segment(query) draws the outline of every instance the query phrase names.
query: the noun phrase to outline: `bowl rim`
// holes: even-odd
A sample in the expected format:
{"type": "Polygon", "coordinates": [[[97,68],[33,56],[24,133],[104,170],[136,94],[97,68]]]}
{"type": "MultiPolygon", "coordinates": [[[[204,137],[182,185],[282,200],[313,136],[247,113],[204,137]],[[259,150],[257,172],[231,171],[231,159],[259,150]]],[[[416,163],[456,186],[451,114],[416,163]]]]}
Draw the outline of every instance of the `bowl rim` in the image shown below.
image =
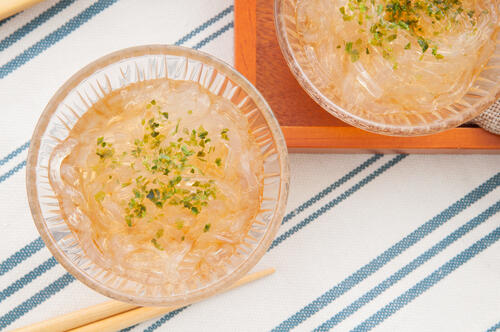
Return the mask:
{"type": "Polygon", "coordinates": [[[289,163],[287,147],[280,126],[269,105],[257,89],[241,74],[229,64],[207,53],[181,46],[160,44],[151,44],[127,48],[112,52],[97,59],[88,64],[71,76],[54,94],[41,114],[32,136],[27,159],[26,184],[29,205],[34,222],[41,237],[53,256],[70,274],[90,288],[110,298],[139,305],[168,306],[172,305],[181,306],[193,303],[218,293],[227,288],[246,274],[262,257],[270,246],[276,235],[284,215],[288,197],[289,181],[289,163]],[[64,254],[55,241],[49,231],[42,213],[38,196],[37,174],[36,170],[38,161],[41,139],[44,134],[51,119],[61,101],[79,84],[88,77],[101,69],[125,59],[149,55],[179,56],[199,61],[209,65],[230,79],[239,86],[254,100],[267,124],[275,142],[280,168],[280,182],[275,211],[260,241],[246,259],[242,262],[231,272],[202,288],[197,289],[186,294],[181,294],[170,297],[152,297],[132,295],[109,287],[94,279],[79,268],[64,254]]]}
{"type": "Polygon", "coordinates": [[[326,111],[341,120],[351,125],[373,133],[382,134],[390,136],[402,136],[400,137],[431,135],[437,133],[456,127],[469,121],[481,114],[493,103],[500,98],[500,88],[495,94],[492,103],[488,103],[484,102],[472,112],[465,113],[461,113],[462,117],[449,118],[447,123],[434,122],[415,126],[384,124],[369,120],[349,112],[335,103],[323,94],[310,79],[303,69],[296,57],[289,40],[286,25],[282,13],[282,7],[285,2],[291,0],[274,0],[274,22],[277,40],[281,51],[290,70],[305,92],[319,105],[326,111]]]}

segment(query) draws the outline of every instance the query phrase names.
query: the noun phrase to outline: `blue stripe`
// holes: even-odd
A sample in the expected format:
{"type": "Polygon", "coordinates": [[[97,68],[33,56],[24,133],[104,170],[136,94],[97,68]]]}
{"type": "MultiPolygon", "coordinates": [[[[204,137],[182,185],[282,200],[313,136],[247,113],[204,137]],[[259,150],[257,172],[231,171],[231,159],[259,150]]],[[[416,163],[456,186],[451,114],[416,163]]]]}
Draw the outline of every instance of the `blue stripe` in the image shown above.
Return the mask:
{"type": "MultiPolygon", "coordinates": [[[[368,167],[384,155],[374,155],[357,167],[332,184],[292,211],[285,216],[284,222],[290,221],[293,217],[321,199],[356,175],[360,172],[368,167]]],[[[7,272],[21,262],[25,260],[44,246],[43,241],[39,238],[38,238],[24,248],[17,252],[0,265],[0,276],[7,272]]],[[[13,151],[6,157],[1,160],[0,161],[11,159],[29,146],[29,141],[22,146],[13,151]]]]}
{"type": "MultiPolygon", "coordinates": [[[[92,5],[47,36],[4,65],[0,67],[0,79],[5,77],[21,66],[23,65],[65,37],[85,23],[91,18],[99,13],[103,10],[116,2],[118,0],[100,0],[92,5]]],[[[17,31],[0,43],[0,51],[9,46],[72,3],[75,0],[63,0],[61,5],[55,5],[31,22],[17,31]]],[[[234,7],[231,5],[212,18],[208,20],[183,37],[174,44],[178,45],[184,43],[233,11],[234,7]]],[[[198,43],[194,48],[198,49],[232,27],[234,23],[230,23],[221,31],[210,39],[198,43]]]]}
{"type": "Polygon", "coordinates": [[[187,306],[173,311],[167,314],[161,318],[144,330],[144,332],[151,332],[155,330],[169,320],[190,306],[187,306]]]}
{"type": "MultiPolygon", "coordinates": [[[[203,23],[197,27],[192,31],[182,37],[173,44],[180,45],[184,43],[194,37],[198,34],[202,32],[210,26],[218,21],[228,14],[232,12],[234,8],[233,5],[231,5],[213,17],[203,23]]],[[[216,38],[221,34],[226,31],[232,26],[232,22],[227,26],[222,28],[218,31],[204,39],[194,47],[198,49],[205,45],[209,42],[216,38]]],[[[7,156],[0,160],[0,167],[24,150],[29,147],[30,141],[28,141],[20,147],[10,153],[7,156]]],[[[8,178],[11,174],[6,176],[4,180],[8,178]]]]}
{"type": "Polygon", "coordinates": [[[218,21],[230,13],[234,11],[234,7],[235,6],[231,5],[213,17],[206,21],[184,36],[176,42],[175,41],[175,45],[180,45],[186,42],[209,27],[210,26],[218,21]]]}
{"type": "Polygon", "coordinates": [[[40,237],[39,237],[33,241],[9,257],[0,264],[0,277],[6,273],[25,260],[37,252],[44,247],[44,243],[40,237]]]}
{"type": "Polygon", "coordinates": [[[450,260],[428,276],[384,307],[352,330],[353,331],[368,331],[379,324],[412,301],[417,297],[426,291],[461,266],[496,242],[500,237],[500,227],[499,227],[450,260]]]}
{"type": "Polygon", "coordinates": [[[273,331],[287,331],[297,326],[304,321],[371,275],[377,271],[394,258],[409,248],[456,215],[464,210],[500,185],[500,173],[498,173],[489,179],[443,211],[425,223],[401,240],[388,249],[331,289],[304,307],[277,326],[273,331]]]}
{"type": "MultiPolygon", "coordinates": [[[[43,302],[51,296],[61,290],[75,279],[71,276],[72,280],[66,280],[65,275],[49,285],[44,290],[45,292],[40,295],[40,293],[34,294],[36,295],[24,302],[20,305],[12,310],[8,313],[0,318],[0,329],[3,329],[2,325],[8,326],[14,321],[18,319],[38,305],[43,302]]],[[[5,273],[10,270],[9,266],[13,264],[5,264],[5,271],[3,268],[4,261],[1,271],[3,275],[5,273]]],[[[23,260],[28,257],[22,258],[22,255],[16,255],[17,259],[15,264],[13,266],[17,265],[23,260]]],[[[211,40],[215,38],[209,38],[215,35],[218,36],[220,35],[219,30],[210,36],[206,38],[211,40]]],[[[8,260],[12,261],[12,255],[8,260]]],[[[34,241],[42,240],[40,238],[34,241]]],[[[35,279],[33,279],[28,282],[30,282],[35,279]]],[[[171,314],[167,314],[168,317],[171,314]]],[[[42,246],[43,248],[43,241],[42,246]]]]}
{"type": "Polygon", "coordinates": [[[16,173],[26,166],[26,160],[24,160],[11,169],[4,174],[0,176],[0,183],[2,183],[3,182],[16,173]]]}
{"type": "MultiPolygon", "coordinates": [[[[231,22],[210,36],[206,38],[196,45],[195,48],[199,48],[205,45],[226,31],[233,27],[233,23],[231,22]]],[[[168,320],[183,310],[185,309],[183,308],[168,314],[151,326],[150,328],[155,329],[156,329],[156,327],[161,325],[168,320]]],[[[24,311],[19,317],[15,318],[13,319],[17,319],[25,313],[24,311]]],[[[55,288],[55,292],[59,291],[56,286],[55,288]]],[[[63,289],[67,285],[61,285],[63,289]]],[[[29,309],[25,312],[27,312],[32,309],[29,309]]],[[[186,39],[186,40],[192,37],[191,35],[190,37],[186,39]]],[[[52,283],[49,287],[53,285],[52,283]]],[[[185,37],[182,38],[186,38],[186,35],[185,37]]],[[[218,16],[221,17],[223,16],[218,16]]]]}
{"type": "Polygon", "coordinates": [[[12,19],[18,15],[20,14],[18,13],[16,14],[15,14],[0,21],[0,27],[12,19]]]}
{"type": "Polygon", "coordinates": [[[75,30],[108,7],[115,3],[118,0],[99,0],[71,19],[66,23],[42,39],[5,64],[0,67],[0,79],[5,77],[21,66],[40,54],[75,30]]]}
{"type": "MultiPolygon", "coordinates": [[[[217,31],[201,41],[194,46],[193,48],[197,50],[209,43],[211,41],[215,39],[234,26],[234,22],[230,22],[217,31]]],[[[188,306],[175,310],[167,314],[158,320],[146,329],[145,328],[144,332],[151,332],[153,331],[178,314],[188,307],[188,306]]],[[[216,16],[218,18],[215,20],[212,19],[208,20],[213,22],[209,24],[212,24],[233,10],[233,5],[227,8],[223,11],[223,15],[220,14],[216,16]]],[[[199,31],[206,29],[207,25],[199,31]]],[[[180,40],[176,45],[179,45],[181,42],[180,40]]],[[[207,22],[202,25],[205,25],[208,21],[207,22]]],[[[185,42],[184,39],[182,42],[185,42]]]]}
{"type": "Polygon", "coordinates": [[[43,289],[10,311],[4,315],[0,317],[0,330],[5,328],[13,322],[37,306],[45,301],[75,280],[75,278],[68,273],[65,274],[43,289]]]}
{"type": "Polygon", "coordinates": [[[15,31],[0,42],[0,52],[4,50],[32,31],[70,5],[76,1],[74,0],[62,0],[54,5],[26,24],[20,28],[15,31]]]}
{"type": "Polygon", "coordinates": [[[10,153],[5,157],[1,159],[0,160],[0,166],[2,166],[3,165],[28,148],[30,144],[30,141],[27,141],[27,142],[20,146],[10,153]]]}
{"type": "Polygon", "coordinates": [[[315,203],[323,198],[355,176],[378,160],[384,155],[382,154],[376,154],[371,157],[367,160],[345,175],[305,202],[298,207],[287,214],[283,219],[282,224],[284,224],[303,211],[308,208],[315,203]]]}
{"type": "Polygon", "coordinates": [[[497,324],[489,328],[486,332],[494,332],[500,330],[500,322],[497,323],[497,324]]]}
{"type": "Polygon", "coordinates": [[[406,276],[442,251],[450,245],[483,223],[500,210],[500,200],[477,216],[450,234],[431,248],[380,283],[355,301],[322,324],[315,331],[327,331],[331,329],[346,318],[354,313],[366,304],[370,302],[386,290],[406,276]]]}
{"type": "Polygon", "coordinates": [[[57,264],[57,262],[53,256],[38,266],[34,269],[16,281],[0,292],[0,303],[8,297],[12,295],[34,280],[41,275],[49,270],[57,264]]]}
{"type": "Polygon", "coordinates": [[[218,37],[231,28],[233,28],[234,24],[233,22],[230,22],[214,33],[201,41],[194,46],[193,48],[197,50],[209,43],[211,41],[218,37]]]}
{"type": "MultiPolygon", "coordinates": [[[[0,265],[0,276],[7,272],[15,266],[24,260],[43,247],[43,241],[39,238],[38,238],[27,246],[28,247],[22,249],[18,252],[13,255],[0,265]],[[34,252],[32,248],[37,248],[34,252]]],[[[1,160],[5,162],[11,159],[29,146],[29,141],[23,145],[12,152],[1,160]]],[[[208,20],[207,22],[216,22],[219,18],[225,16],[221,14],[226,12],[233,7],[231,5],[213,18],[208,20]]],[[[191,32],[186,35],[179,40],[188,40],[196,35],[196,33],[191,32]]],[[[5,179],[0,181],[1,182],[16,172],[16,170],[10,174],[5,174],[5,179]]],[[[203,31],[199,26],[194,30],[198,33],[203,31]]],[[[202,25],[206,29],[208,26],[205,21],[202,25]]]]}
{"type": "Polygon", "coordinates": [[[284,233],[276,238],[272,243],[269,249],[269,251],[276,247],[282,242],[295,233],[316,219],[320,216],[346,199],[381,174],[404,159],[407,155],[402,154],[395,157],[364,178],[346,191],[320,208],[284,233]]]}
{"type": "MultiPolygon", "coordinates": [[[[359,182],[364,184],[361,186],[357,185],[352,188],[357,187],[357,189],[336,203],[335,205],[349,196],[354,192],[358,190],[365,184],[367,183],[377,176],[382,173],[389,168],[394,165],[405,157],[407,156],[405,155],[399,155],[375,171],[369,176],[361,181],[362,182],[359,182]],[[368,177],[370,180],[366,181],[368,177]]],[[[161,325],[162,324],[173,316],[170,316],[171,313],[165,316],[157,322],[161,321],[163,322],[159,324],[161,325]]],[[[29,309],[24,312],[24,308],[21,308],[17,310],[24,313],[19,316],[14,315],[13,318],[17,319],[25,313],[32,309],[29,309]]],[[[57,286],[55,286],[56,291],[58,291],[61,289],[57,289],[57,286]]],[[[179,313],[180,311],[175,313],[175,315],[179,313]]],[[[52,283],[49,287],[54,285],[52,283]]],[[[61,286],[65,288],[66,285],[61,286]]],[[[43,302],[42,300],[40,303],[43,302]]]]}
{"type": "MultiPolygon", "coordinates": [[[[268,251],[272,249],[295,233],[327,211],[337,205],[376,177],[395,165],[406,157],[408,155],[398,155],[383,165],[349,189],[342,194],[319,209],[298,224],[301,227],[294,226],[294,231],[285,233],[281,236],[274,240],[268,251]]],[[[335,182],[293,211],[298,211],[300,212],[336,188],[383,156],[384,155],[374,155],[362,164],[335,182]]],[[[150,332],[172,317],[169,317],[156,327],[152,328],[156,323],[149,327],[146,331],[150,332]]],[[[290,214],[289,220],[296,214],[290,214]]]]}
{"type": "MultiPolygon", "coordinates": [[[[4,262],[0,264],[0,276],[2,275],[43,247],[44,245],[42,240],[39,238],[34,241],[18,252],[13,255],[4,262]],[[34,252],[32,248],[37,248],[34,252]]],[[[178,45],[182,41],[186,41],[193,37],[197,34],[201,32],[208,27],[207,22],[215,23],[227,13],[232,11],[233,6],[231,5],[220,13],[215,16],[196,28],[192,31],[179,39],[175,44],[178,45]],[[202,29],[199,27],[203,27],[202,29]]],[[[24,150],[29,146],[30,140],[20,147],[11,152],[7,156],[0,160],[0,166],[2,165],[17,155],[24,150]]],[[[13,174],[18,171],[16,170],[9,174],[4,174],[4,179],[0,181],[0,182],[4,181],[13,174]]]]}
{"type": "MultiPolygon", "coordinates": [[[[234,23],[230,21],[230,23],[224,26],[220,29],[201,41],[192,48],[198,49],[204,46],[211,41],[218,37],[222,34],[228,30],[233,27],[234,23]]],[[[150,326],[143,331],[147,332],[151,332],[155,330],[173,317],[181,312],[189,306],[178,309],[167,314],[158,320],[150,326]]],[[[230,6],[231,10],[232,12],[232,6],[230,6]]]]}

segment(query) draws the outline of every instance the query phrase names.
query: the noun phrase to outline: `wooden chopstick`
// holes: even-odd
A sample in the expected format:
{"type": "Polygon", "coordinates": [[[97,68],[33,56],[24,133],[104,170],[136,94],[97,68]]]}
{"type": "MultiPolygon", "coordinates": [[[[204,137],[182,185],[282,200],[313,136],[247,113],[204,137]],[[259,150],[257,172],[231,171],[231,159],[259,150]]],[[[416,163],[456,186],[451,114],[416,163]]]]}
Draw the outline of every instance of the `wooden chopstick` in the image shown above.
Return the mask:
{"type": "MultiPolygon", "coordinates": [[[[110,332],[122,329],[167,313],[173,311],[182,307],[183,306],[177,306],[173,307],[143,307],[128,311],[124,313],[107,318],[72,330],[72,332],[91,332],[95,331],[104,332],[110,332]]],[[[246,276],[241,279],[228,288],[227,290],[229,290],[269,275],[275,272],[274,267],[269,269],[260,271],[246,276]]]]}
{"type": "Polygon", "coordinates": [[[86,308],[73,312],[57,317],[15,330],[14,331],[32,332],[45,331],[66,331],[76,327],[82,326],[102,319],[138,308],[139,306],[127,303],[116,301],[109,301],[104,303],[103,303],[86,308]]]}
{"type": "Polygon", "coordinates": [[[139,307],[139,308],[120,314],[95,322],[70,330],[68,332],[93,332],[97,331],[102,332],[113,331],[117,331],[153,318],[163,315],[180,308],[181,307],[139,307]]]}
{"type": "MultiPolygon", "coordinates": [[[[49,332],[68,331],[78,332],[95,331],[105,332],[108,331],[116,331],[159,316],[180,308],[179,306],[175,307],[142,307],[117,301],[110,301],[80,310],[15,330],[15,331],[20,332],[51,331],[49,332]]],[[[229,287],[226,291],[230,290],[269,275],[275,272],[274,267],[247,275],[229,287]]]]}
{"type": "Polygon", "coordinates": [[[42,1],[43,0],[3,0],[1,1],[0,2],[0,20],[4,19],[17,13],[42,1]]]}

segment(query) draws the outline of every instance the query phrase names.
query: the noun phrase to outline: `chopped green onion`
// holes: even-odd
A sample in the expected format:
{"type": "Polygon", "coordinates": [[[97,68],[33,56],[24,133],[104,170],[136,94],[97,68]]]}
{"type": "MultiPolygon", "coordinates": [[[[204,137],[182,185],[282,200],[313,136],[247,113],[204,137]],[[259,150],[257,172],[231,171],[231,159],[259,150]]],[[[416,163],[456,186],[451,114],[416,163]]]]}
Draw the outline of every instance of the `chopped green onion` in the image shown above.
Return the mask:
{"type": "Polygon", "coordinates": [[[97,192],[94,196],[94,197],[97,202],[101,202],[103,201],[105,197],[105,193],[102,191],[97,192]]]}

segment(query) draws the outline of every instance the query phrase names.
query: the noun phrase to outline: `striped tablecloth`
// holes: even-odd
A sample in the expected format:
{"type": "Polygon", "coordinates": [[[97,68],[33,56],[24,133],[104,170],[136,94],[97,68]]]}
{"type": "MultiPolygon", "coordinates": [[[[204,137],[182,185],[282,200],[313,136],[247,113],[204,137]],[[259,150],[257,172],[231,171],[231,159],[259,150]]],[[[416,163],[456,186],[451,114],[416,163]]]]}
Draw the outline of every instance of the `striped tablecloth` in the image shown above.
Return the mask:
{"type": "MultiPolygon", "coordinates": [[[[134,327],[133,331],[219,331],[310,330],[449,331],[492,331],[500,327],[500,162],[500,156],[337,155],[291,154],[291,184],[287,215],[272,247],[255,269],[275,267],[278,272],[266,279],[188,307],[134,327]]],[[[141,44],[161,43],[178,44],[200,49],[233,63],[233,6],[230,0],[207,1],[197,0],[170,1],[96,0],[47,0],[37,6],[0,23],[0,209],[0,329],[15,328],[101,302],[106,299],[75,280],[52,257],[39,237],[29,211],[25,189],[25,161],[30,137],[38,117],[51,96],[68,77],[92,60],[115,50],[141,44]]]]}

